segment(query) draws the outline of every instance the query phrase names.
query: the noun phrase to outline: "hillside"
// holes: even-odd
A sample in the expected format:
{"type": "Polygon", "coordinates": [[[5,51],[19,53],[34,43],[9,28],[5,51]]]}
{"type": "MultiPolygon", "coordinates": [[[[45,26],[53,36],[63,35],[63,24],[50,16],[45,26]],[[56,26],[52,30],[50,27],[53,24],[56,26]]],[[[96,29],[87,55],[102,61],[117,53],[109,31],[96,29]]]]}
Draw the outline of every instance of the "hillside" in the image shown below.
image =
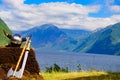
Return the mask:
{"type": "Polygon", "coordinates": [[[24,36],[31,34],[32,36],[32,46],[37,49],[44,50],[64,50],[68,51],[73,49],[73,47],[75,47],[77,43],[77,42],[78,41],[73,38],[69,36],[64,32],[56,26],[51,24],[46,24],[36,27],[33,28],[26,31],[23,31],[21,34],[24,36]]]}
{"type": "Polygon", "coordinates": [[[2,31],[2,30],[6,30],[9,34],[13,33],[11,31],[1,18],[0,19],[0,46],[3,46],[7,44],[9,40],[5,37],[2,31]]]}
{"type": "Polygon", "coordinates": [[[80,45],[73,50],[73,51],[80,52],[94,53],[101,54],[109,54],[113,55],[117,54],[116,55],[120,54],[120,30],[119,32],[120,28],[120,23],[116,23],[118,24],[111,25],[105,28],[93,33],[88,37],[80,44],[78,44],[80,45]]]}

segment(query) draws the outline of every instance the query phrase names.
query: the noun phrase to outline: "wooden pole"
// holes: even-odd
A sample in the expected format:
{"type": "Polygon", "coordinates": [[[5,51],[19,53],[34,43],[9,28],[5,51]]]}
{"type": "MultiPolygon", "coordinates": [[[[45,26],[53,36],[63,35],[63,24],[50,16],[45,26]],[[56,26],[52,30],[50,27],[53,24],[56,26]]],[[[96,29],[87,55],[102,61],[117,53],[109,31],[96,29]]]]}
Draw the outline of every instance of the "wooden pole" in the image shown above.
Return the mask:
{"type": "Polygon", "coordinates": [[[22,59],[24,53],[27,46],[27,44],[25,44],[21,53],[18,61],[13,74],[14,77],[15,73],[17,70],[19,66],[22,59]]]}

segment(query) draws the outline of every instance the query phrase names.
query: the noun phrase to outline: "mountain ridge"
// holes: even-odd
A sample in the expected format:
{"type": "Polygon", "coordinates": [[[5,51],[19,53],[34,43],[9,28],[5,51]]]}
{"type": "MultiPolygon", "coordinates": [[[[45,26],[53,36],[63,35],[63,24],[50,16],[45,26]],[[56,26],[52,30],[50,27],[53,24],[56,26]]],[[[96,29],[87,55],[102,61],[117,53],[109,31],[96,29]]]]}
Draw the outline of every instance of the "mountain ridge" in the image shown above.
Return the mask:
{"type": "MultiPolygon", "coordinates": [[[[92,32],[91,31],[83,30],[75,30],[65,29],[61,29],[56,26],[52,24],[44,24],[40,26],[35,27],[25,31],[19,32],[24,36],[32,35],[32,45],[35,49],[44,50],[58,50],[69,51],[85,53],[105,54],[118,55],[120,54],[120,48],[119,50],[120,44],[120,22],[115,24],[107,26],[107,27],[100,29],[97,30],[92,32]]],[[[9,34],[12,34],[12,32],[4,22],[1,18],[0,21],[0,37],[1,35],[0,42],[0,46],[5,46],[8,42],[9,41],[4,35],[2,31],[2,30],[6,30],[9,34]]]]}
{"type": "Polygon", "coordinates": [[[43,49],[47,50],[45,49],[50,50],[72,50],[72,48],[76,46],[77,42],[78,41],[73,38],[69,36],[67,35],[69,34],[65,34],[67,33],[61,30],[63,29],[58,28],[58,27],[51,24],[50,25],[48,24],[43,24],[45,25],[38,26],[33,28],[26,31],[21,32],[22,35],[24,36],[28,34],[32,34],[33,36],[33,40],[32,38],[33,45],[35,48],[39,48],[40,49],[41,47],[41,51],[43,49]],[[36,41],[37,43],[37,44],[35,43],[36,41]]]}
{"type": "Polygon", "coordinates": [[[93,33],[88,37],[87,37],[83,43],[79,44],[80,45],[76,47],[73,51],[80,52],[94,53],[99,54],[104,54],[119,55],[120,53],[120,49],[119,51],[120,43],[120,31],[119,33],[120,27],[120,23],[116,23],[116,24],[108,26],[105,28],[93,33]]]}

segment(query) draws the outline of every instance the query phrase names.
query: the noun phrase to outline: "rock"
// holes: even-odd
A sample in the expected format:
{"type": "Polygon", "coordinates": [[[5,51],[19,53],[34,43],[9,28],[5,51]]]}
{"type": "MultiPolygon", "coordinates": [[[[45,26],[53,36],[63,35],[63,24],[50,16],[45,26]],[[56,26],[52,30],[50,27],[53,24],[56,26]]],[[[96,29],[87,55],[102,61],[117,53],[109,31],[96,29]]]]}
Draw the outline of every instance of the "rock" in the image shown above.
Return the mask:
{"type": "MultiPolygon", "coordinates": [[[[22,50],[22,48],[16,47],[2,47],[4,48],[0,48],[0,79],[1,79],[5,80],[3,79],[10,80],[17,80],[12,78],[7,78],[6,73],[7,75],[8,70],[12,67],[14,69],[16,65],[22,50]]],[[[42,75],[39,75],[40,71],[40,68],[36,59],[36,57],[35,53],[33,49],[31,49],[28,55],[27,63],[26,64],[24,73],[22,78],[25,78],[23,80],[27,79],[28,80],[32,80],[30,79],[34,78],[34,80],[43,80],[43,79],[42,75]]],[[[20,66],[18,70],[22,67],[20,66]]]]}

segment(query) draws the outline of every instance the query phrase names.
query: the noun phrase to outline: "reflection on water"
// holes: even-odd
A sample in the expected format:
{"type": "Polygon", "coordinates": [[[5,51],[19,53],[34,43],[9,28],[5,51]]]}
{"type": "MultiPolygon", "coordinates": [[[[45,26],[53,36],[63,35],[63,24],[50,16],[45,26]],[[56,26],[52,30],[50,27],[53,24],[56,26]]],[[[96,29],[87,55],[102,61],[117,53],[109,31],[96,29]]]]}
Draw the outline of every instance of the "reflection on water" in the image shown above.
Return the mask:
{"type": "Polygon", "coordinates": [[[61,67],[69,67],[67,68],[71,71],[77,71],[77,66],[80,64],[82,66],[82,70],[84,71],[89,70],[94,70],[92,69],[97,70],[117,72],[120,72],[120,56],[103,55],[93,54],[78,53],[66,52],[47,52],[43,51],[45,52],[36,51],[36,54],[38,62],[40,65],[42,71],[44,71],[46,66],[47,67],[48,67],[54,64],[55,63],[59,65],[61,67]]]}

